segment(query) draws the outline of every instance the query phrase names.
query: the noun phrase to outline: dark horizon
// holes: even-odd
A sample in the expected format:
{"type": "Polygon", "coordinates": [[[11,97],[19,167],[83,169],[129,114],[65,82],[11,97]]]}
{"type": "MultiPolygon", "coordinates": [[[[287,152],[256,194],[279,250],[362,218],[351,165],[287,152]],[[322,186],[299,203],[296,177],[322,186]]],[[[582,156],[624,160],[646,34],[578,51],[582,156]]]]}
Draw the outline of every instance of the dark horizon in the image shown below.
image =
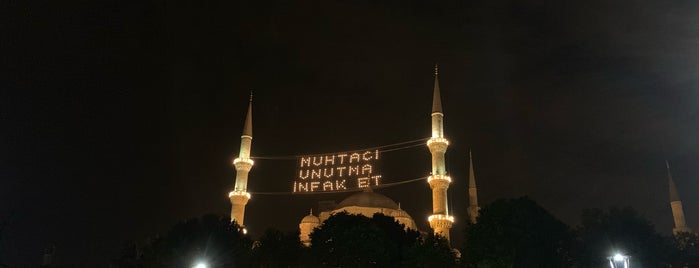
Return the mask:
{"type": "MultiPolygon", "coordinates": [[[[6,51],[0,76],[0,118],[3,123],[0,192],[0,222],[9,221],[0,240],[4,261],[11,267],[39,264],[43,249],[55,243],[60,264],[93,266],[107,264],[126,243],[167,231],[176,222],[209,213],[230,215],[227,193],[233,188],[236,173],[230,161],[237,155],[250,90],[254,90],[252,156],[272,156],[349,151],[429,137],[434,63],[439,63],[445,133],[450,142],[446,166],[454,181],[448,193],[455,217],[452,246],[459,247],[467,218],[468,149],[472,150],[481,207],[499,198],[529,196],[570,226],[576,226],[582,209],[631,206],[644,215],[662,235],[670,235],[672,224],[665,160],[669,161],[690,228],[699,231],[699,197],[691,192],[699,187],[695,162],[699,157],[699,77],[699,37],[698,2],[682,1],[671,4],[639,0],[629,2],[579,1],[573,3],[500,1],[388,2],[241,3],[224,1],[203,3],[180,1],[54,3],[48,1],[7,3],[2,12],[4,37],[0,44],[6,51]]],[[[254,195],[246,207],[246,224],[255,237],[271,226],[284,231],[295,231],[300,220],[321,200],[340,201],[351,193],[320,195],[254,195]]],[[[381,164],[385,184],[429,175],[430,157],[426,146],[386,153],[381,164]]],[[[251,171],[248,189],[252,192],[289,192],[296,162],[259,159],[251,171]]],[[[428,183],[414,182],[376,191],[402,204],[423,231],[428,229],[426,216],[431,213],[431,196],[428,183]]]]}

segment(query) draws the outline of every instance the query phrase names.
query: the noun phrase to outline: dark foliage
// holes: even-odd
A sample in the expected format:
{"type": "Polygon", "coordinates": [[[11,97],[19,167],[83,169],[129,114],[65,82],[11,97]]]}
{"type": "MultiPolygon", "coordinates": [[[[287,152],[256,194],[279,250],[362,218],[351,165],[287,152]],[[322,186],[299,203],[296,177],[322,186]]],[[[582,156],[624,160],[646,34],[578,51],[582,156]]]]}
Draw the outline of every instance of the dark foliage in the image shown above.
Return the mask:
{"type": "Polygon", "coordinates": [[[370,266],[387,267],[400,262],[401,256],[401,247],[406,247],[418,239],[418,234],[413,232],[405,232],[402,227],[394,219],[378,214],[371,218],[343,213],[339,213],[327,219],[321,227],[316,229],[311,235],[312,244],[309,251],[318,266],[327,267],[359,267],[370,266]]]}
{"type": "Polygon", "coordinates": [[[343,213],[334,215],[325,221],[322,226],[316,229],[311,235],[312,244],[309,251],[313,263],[309,263],[308,266],[329,267],[448,267],[456,263],[454,254],[450,250],[445,240],[432,237],[422,240],[417,232],[411,230],[407,230],[393,218],[380,214],[376,214],[371,218],[343,213]]]}
{"type": "Polygon", "coordinates": [[[673,248],[674,250],[672,258],[672,267],[699,267],[699,236],[695,233],[690,233],[683,232],[676,234],[673,240],[673,248]]]}
{"type": "MultiPolygon", "coordinates": [[[[197,260],[207,261],[209,267],[454,267],[460,263],[445,238],[429,234],[422,237],[417,231],[407,230],[393,218],[377,213],[372,218],[340,212],[330,217],[311,234],[312,245],[308,248],[301,246],[297,232],[285,233],[270,228],[256,243],[241,232],[238,226],[227,218],[209,215],[178,223],[165,236],[152,238],[144,243],[131,243],[124,247],[120,257],[113,262],[119,267],[192,267],[197,260]]],[[[632,209],[588,210],[583,211],[581,224],[574,232],[528,197],[513,199],[500,199],[482,209],[477,223],[468,226],[461,264],[466,267],[608,267],[607,257],[618,251],[631,257],[632,267],[699,267],[699,235],[692,233],[680,233],[673,238],[660,236],[649,222],[632,209]]]]}
{"type": "Polygon", "coordinates": [[[247,236],[243,235],[238,226],[227,218],[214,215],[206,215],[201,218],[191,219],[176,225],[168,232],[166,236],[150,239],[142,247],[127,246],[117,262],[120,267],[174,267],[191,268],[197,261],[205,261],[211,267],[248,267],[252,264],[251,260],[252,252],[252,242],[247,236]]]}
{"type": "Polygon", "coordinates": [[[569,246],[572,239],[572,234],[566,225],[552,216],[543,208],[527,197],[515,199],[500,199],[485,207],[481,210],[477,223],[469,226],[466,231],[466,236],[462,262],[468,267],[565,267],[569,262],[569,246]]]}
{"type": "Polygon", "coordinates": [[[255,266],[272,268],[275,267],[297,267],[301,265],[302,256],[306,252],[300,242],[299,237],[297,232],[293,233],[284,233],[280,231],[272,229],[268,229],[264,234],[254,248],[254,260],[257,265],[255,266]]]}
{"type": "Polygon", "coordinates": [[[457,260],[447,240],[443,237],[429,233],[424,239],[420,239],[405,251],[403,263],[402,267],[453,267],[457,266],[457,260]]]}
{"type": "Polygon", "coordinates": [[[343,213],[332,216],[312,234],[312,245],[309,249],[302,246],[296,233],[286,233],[271,229],[266,231],[259,241],[253,243],[251,239],[240,232],[237,225],[229,223],[229,219],[210,215],[177,224],[165,236],[151,239],[143,245],[129,244],[123,250],[119,259],[114,262],[118,267],[191,267],[199,260],[206,261],[210,267],[397,267],[455,267],[456,259],[446,240],[430,235],[422,239],[417,231],[407,230],[392,217],[377,213],[371,218],[343,213]]]}
{"type": "Polygon", "coordinates": [[[576,263],[583,267],[600,267],[608,265],[606,257],[618,252],[630,256],[633,267],[667,267],[669,256],[671,249],[667,240],[656,232],[653,225],[631,208],[613,208],[606,211],[595,209],[589,209],[582,212],[581,224],[577,229],[578,239],[575,254],[576,263]]]}

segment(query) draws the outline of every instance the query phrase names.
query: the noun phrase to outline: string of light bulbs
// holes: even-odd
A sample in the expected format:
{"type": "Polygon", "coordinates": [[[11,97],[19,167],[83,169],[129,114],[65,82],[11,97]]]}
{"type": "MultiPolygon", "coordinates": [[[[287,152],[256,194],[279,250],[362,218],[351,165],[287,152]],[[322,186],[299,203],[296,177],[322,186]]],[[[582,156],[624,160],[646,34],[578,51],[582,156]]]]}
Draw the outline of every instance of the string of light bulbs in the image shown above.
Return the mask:
{"type": "MultiPolygon", "coordinates": [[[[416,147],[424,145],[424,142],[430,138],[422,138],[419,139],[408,141],[379,146],[359,149],[353,151],[364,151],[379,150],[380,153],[407,149],[416,147]],[[395,147],[399,145],[401,147],[395,147]]],[[[271,156],[251,156],[250,158],[254,160],[295,160],[301,157],[315,156],[324,155],[328,153],[316,153],[314,154],[293,155],[271,156]]]]}
{"type": "MultiPolygon", "coordinates": [[[[349,189],[337,191],[329,191],[307,192],[248,192],[253,195],[299,195],[322,194],[333,194],[338,193],[357,192],[366,190],[368,188],[352,188],[354,189],[349,189]]],[[[391,187],[395,186],[414,182],[422,180],[426,180],[426,176],[417,178],[390,183],[387,183],[376,186],[369,187],[372,189],[378,189],[391,187]]]]}

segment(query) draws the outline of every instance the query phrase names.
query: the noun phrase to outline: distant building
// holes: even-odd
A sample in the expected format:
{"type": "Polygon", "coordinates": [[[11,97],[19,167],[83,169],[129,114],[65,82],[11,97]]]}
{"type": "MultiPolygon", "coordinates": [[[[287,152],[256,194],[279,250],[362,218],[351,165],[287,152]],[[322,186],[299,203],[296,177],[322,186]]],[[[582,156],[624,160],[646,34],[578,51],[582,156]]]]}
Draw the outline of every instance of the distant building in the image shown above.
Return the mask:
{"type": "MultiPolygon", "coordinates": [[[[445,155],[449,142],[444,136],[443,123],[444,114],[442,108],[437,66],[435,66],[431,119],[431,136],[427,142],[431,157],[432,169],[427,180],[430,186],[432,197],[432,214],[428,218],[429,225],[435,234],[442,236],[449,240],[450,236],[450,230],[454,221],[453,212],[449,210],[447,192],[452,180],[446,171],[445,162],[445,155]]],[[[369,188],[368,191],[360,192],[349,197],[337,204],[331,201],[319,201],[319,213],[316,217],[311,210],[308,216],[303,217],[299,225],[301,241],[306,245],[310,245],[310,233],[333,214],[345,211],[351,214],[356,214],[372,217],[376,212],[393,217],[407,228],[418,230],[412,217],[395,202],[386,196],[373,192],[369,188]]],[[[245,207],[251,196],[247,189],[248,174],[255,163],[250,155],[252,140],[252,94],[251,96],[241,138],[240,154],[233,161],[236,171],[235,188],[229,194],[231,205],[231,221],[235,221],[244,228],[244,221],[245,207]]],[[[670,201],[674,222],[673,234],[692,231],[686,224],[681,201],[670,171],[669,164],[666,163],[669,183],[670,201]]],[[[469,204],[467,210],[469,222],[476,223],[479,214],[479,210],[473,160],[469,151],[469,173],[468,184],[469,204]]]]}

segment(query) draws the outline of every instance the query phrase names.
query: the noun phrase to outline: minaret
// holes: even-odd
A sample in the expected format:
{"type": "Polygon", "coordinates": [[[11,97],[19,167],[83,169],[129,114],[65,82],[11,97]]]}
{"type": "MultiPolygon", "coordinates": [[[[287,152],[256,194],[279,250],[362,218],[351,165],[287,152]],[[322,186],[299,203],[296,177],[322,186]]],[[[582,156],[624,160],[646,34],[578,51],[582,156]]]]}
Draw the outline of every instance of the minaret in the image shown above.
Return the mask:
{"type": "Polygon", "coordinates": [[[449,213],[447,201],[447,190],[451,182],[451,178],[447,175],[445,167],[445,153],[449,144],[448,140],[444,138],[443,127],[443,116],[438,78],[438,66],[435,64],[435,75],[431,121],[432,133],[431,138],[427,141],[427,145],[431,154],[432,162],[432,170],[431,174],[428,178],[428,182],[432,190],[433,210],[433,214],[427,218],[429,223],[435,234],[442,236],[449,240],[449,235],[454,219],[449,213]]]}
{"type": "Polygon", "coordinates": [[[232,206],[231,211],[231,221],[236,221],[239,226],[244,227],[244,221],[245,207],[251,196],[247,191],[248,174],[255,162],[250,158],[250,154],[252,137],[252,93],[251,95],[247,113],[241,138],[241,144],[238,158],[235,158],[232,162],[236,170],[236,178],[234,190],[229,193],[229,198],[232,206]]]}
{"type": "Polygon", "coordinates": [[[471,151],[469,149],[469,186],[468,190],[469,198],[469,202],[468,211],[469,219],[472,224],[475,224],[479,213],[480,208],[478,205],[477,190],[475,178],[475,174],[473,164],[471,151]]]}
{"type": "Polygon", "coordinates": [[[668,174],[670,202],[675,226],[673,229],[673,234],[677,234],[681,232],[691,232],[691,229],[686,226],[685,218],[683,209],[682,204],[669,168],[669,164],[666,160],[666,166],[668,174]]]}

